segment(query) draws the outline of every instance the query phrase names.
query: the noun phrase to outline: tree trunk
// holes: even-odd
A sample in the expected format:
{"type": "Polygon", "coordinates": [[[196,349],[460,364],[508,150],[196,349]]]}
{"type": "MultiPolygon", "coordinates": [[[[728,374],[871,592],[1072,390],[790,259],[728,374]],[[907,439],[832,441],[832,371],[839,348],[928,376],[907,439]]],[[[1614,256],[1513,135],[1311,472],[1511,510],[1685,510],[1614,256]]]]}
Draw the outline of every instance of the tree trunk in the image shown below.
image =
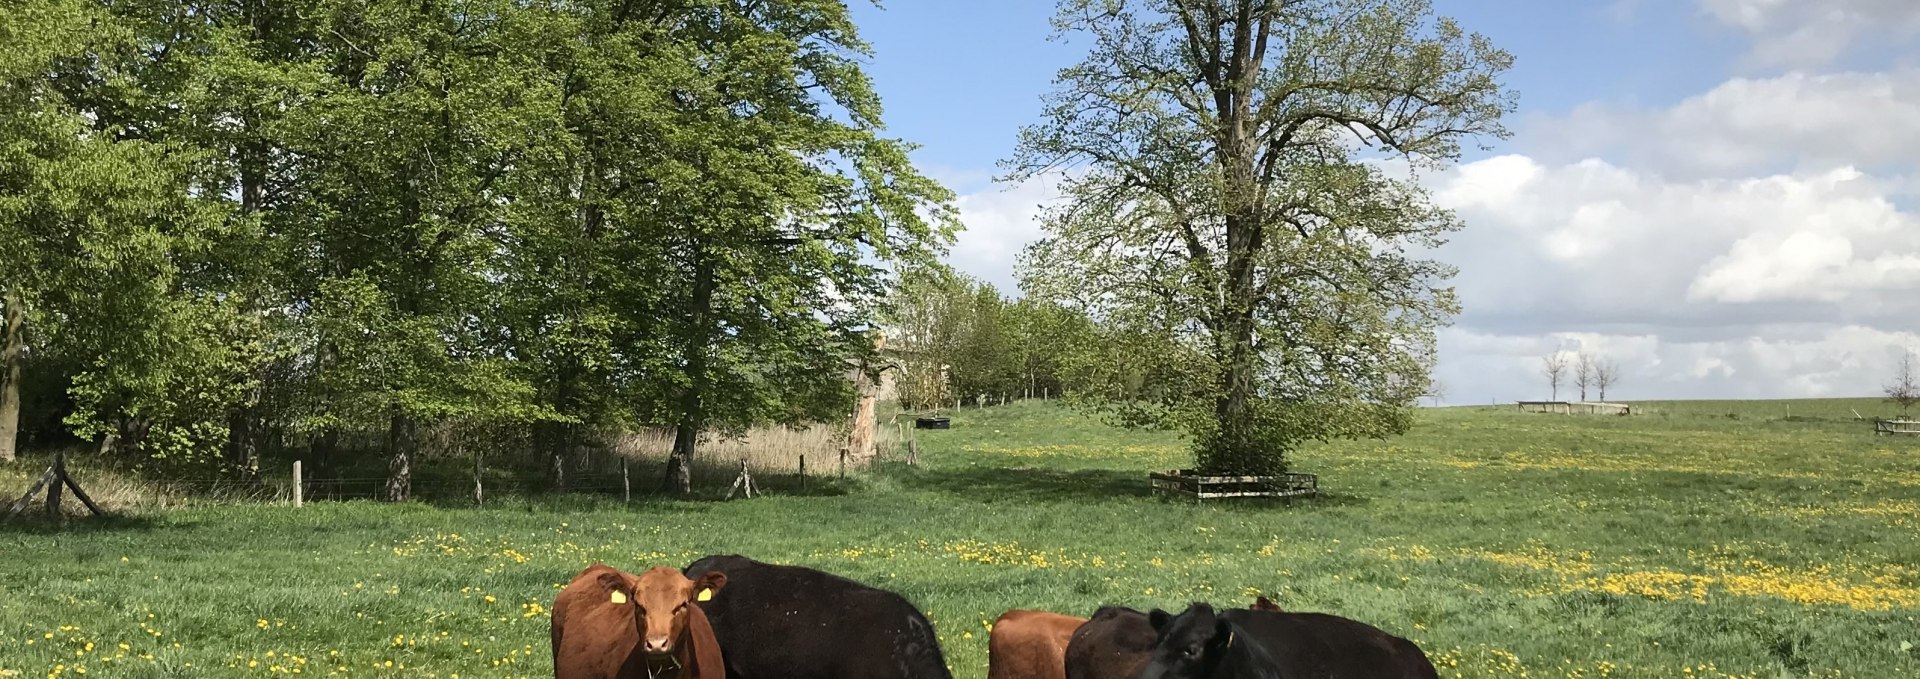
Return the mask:
{"type": "Polygon", "coordinates": [[[663,484],[666,489],[684,495],[691,494],[690,466],[696,444],[704,425],[704,396],[708,366],[708,348],[712,338],[709,329],[714,282],[712,269],[701,244],[697,243],[693,246],[694,285],[689,301],[687,338],[683,347],[683,362],[688,380],[682,399],[674,446],[669,458],[663,484]]]}
{"type": "Polygon", "coordinates": [[[674,443],[671,451],[663,484],[667,490],[684,495],[691,494],[691,463],[701,426],[696,417],[684,416],[677,425],[674,443]]]}
{"type": "Polygon", "coordinates": [[[24,350],[24,299],[18,290],[8,290],[4,302],[4,344],[0,344],[0,463],[11,462],[16,459],[16,447],[19,433],[18,424],[19,420],[23,354],[24,350]]]}
{"type": "Polygon", "coordinates": [[[339,475],[335,467],[339,446],[339,434],[337,430],[329,429],[319,435],[311,445],[310,451],[313,463],[306,481],[313,492],[309,494],[309,498],[319,497],[324,491],[330,498],[337,489],[339,475]]]}
{"type": "Polygon", "coordinates": [[[1269,474],[1284,471],[1283,451],[1267,449],[1258,436],[1255,387],[1258,361],[1256,346],[1257,260],[1264,243],[1265,213],[1257,170],[1258,142],[1253,130],[1253,96],[1264,58],[1265,30],[1272,17],[1257,14],[1253,2],[1238,2],[1225,22],[1211,25],[1192,24],[1188,30],[1212,32],[1227,28],[1228,36],[1191,36],[1202,44],[1214,44],[1214,60],[1202,68],[1211,92],[1217,120],[1213,133],[1222,180],[1221,208],[1225,219],[1226,263],[1222,285],[1223,298],[1215,312],[1215,359],[1221,362],[1215,410],[1217,428],[1210,442],[1203,443],[1199,461],[1202,471],[1247,474],[1269,474]]]}
{"type": "Polygon", "coordinates": [[[252,479],[258,478],[262,429],[255,414],[256,408],[252,405],[241,405],[233,408],[228,415],[229,432],[226,450],[228,469],[241,478],[252,479]]]}
{"type": "Polygon", "coordinates": [[[411,462],[416,442],[414,422],[408,416],[397,414],[391,417],[388,438],[388,447],[391,455],[389,474],[386,489],[386,500],[393,502],[404,502],[410,498],[411,486],[411,462]]]}

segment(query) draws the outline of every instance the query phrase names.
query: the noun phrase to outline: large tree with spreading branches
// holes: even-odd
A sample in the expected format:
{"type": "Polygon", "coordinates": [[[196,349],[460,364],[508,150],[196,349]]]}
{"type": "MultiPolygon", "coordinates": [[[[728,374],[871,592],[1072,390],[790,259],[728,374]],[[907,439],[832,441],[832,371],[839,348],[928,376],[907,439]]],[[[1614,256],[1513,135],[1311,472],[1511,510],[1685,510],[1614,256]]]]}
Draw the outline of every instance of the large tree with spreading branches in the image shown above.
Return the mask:
{"type": "Polygon", "coordinates": [[[1413,401],[1427,390],[1434,332],[1457,311],[1448,266],[1423,257],[1461,224],[1393,168],[1432,169],[1457,160],[1467,141],[1507,135],[1500,119],[1514,108],[1514,96],[1499,80],[1514,61],[1508,53],[1433,12],[1428,0],[1061,0],[1055,21],[1057,31],[1090,39],[1089,55],[1059,73],[1042,121],[1023,131],[1006,179],[1021,181],[1060,171],[1065,199],[1045,215],[1046,236],[1030,248],[1023,265],[1027,286],[1044,297],[1076,303],[1111,326],[1141,329],[1151,342],[1182,347],[1134,356],[1182,357],[1182,365],[1151,370],[1170,383],[1109,401],[1136,421],[1177,425],[1193,436],[1201,472],[1268,473],[1284,471],[1286,452],[1309,440],[1397,433],[1407,426],[1413,401]]]}

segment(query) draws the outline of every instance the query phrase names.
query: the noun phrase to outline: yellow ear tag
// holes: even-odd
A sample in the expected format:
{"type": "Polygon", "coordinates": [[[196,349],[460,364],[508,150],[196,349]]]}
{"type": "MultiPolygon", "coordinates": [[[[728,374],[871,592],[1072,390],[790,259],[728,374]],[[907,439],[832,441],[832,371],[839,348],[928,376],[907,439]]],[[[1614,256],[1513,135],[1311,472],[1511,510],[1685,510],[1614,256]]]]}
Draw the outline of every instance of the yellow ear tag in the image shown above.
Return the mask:
{"type": "Polygon", "coordinates": [[[698,594],[696,598],[698,602],[706,602],[712,600],[712,590],[709,588],[703,588],[698,594]]]}
{"type": "Polygon", "coordinates": [[[629,601],[625,594],[619,591],[612,591],[610,598],[611,602],[615,604],[625,604],[629,601]]]}

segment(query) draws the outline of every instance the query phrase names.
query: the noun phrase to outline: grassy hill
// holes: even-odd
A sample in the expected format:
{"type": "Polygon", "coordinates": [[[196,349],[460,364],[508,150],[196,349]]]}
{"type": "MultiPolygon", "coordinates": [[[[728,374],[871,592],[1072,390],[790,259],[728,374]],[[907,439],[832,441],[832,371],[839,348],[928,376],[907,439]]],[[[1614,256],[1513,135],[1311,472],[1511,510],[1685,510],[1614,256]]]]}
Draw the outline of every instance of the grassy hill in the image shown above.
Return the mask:
{"type": "Polygon", "coordinates": [[[568,498],[478,509],[365,503],[201,508],[52,530],[0,527],[0,676],[235,677],[277,674],[433,677],[551,676],[545,610],[559,584],[596,559],[634,570],[720,552],[817,567],[901,592],[929,611],[957,677],[985,677],[987,623],[1007,608],[1042,608],[1083,615],[1104,603],[1176,609],[1192,599],[1239,606],[1264,592],[1288,609],[1333,612],[1370,622],[1420,643],[1447,677],[1920,677],[1920,442],[1875,437],[1851,412],[1886,414],[1884,404],[1864,400],[1648,403],[1636,417],[1525,415],[1508,406],[1424,409],[1415,432],[1393,440],[1336,443],[1300,451],[1295,469],[1320,474],[1324,498],[1291,504],[1191,504],[1147,498],[1145,472],[1187,463],[1183,445],[1171,434],[1116,430],[1048,403],[1025,403],[955,414],[953,430],[921,432],[921,467],[889,467],[844,491],[776,495],[723,503],[568,498]]]}

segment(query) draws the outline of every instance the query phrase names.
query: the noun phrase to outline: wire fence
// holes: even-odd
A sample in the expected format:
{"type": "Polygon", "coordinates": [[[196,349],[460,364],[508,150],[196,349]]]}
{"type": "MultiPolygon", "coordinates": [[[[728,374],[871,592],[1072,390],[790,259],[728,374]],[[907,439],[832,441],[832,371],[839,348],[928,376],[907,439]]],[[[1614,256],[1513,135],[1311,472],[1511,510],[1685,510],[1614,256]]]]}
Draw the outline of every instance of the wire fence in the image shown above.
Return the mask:
{"type": "MultiPolygon", "coordinates": [[[[338,502],[391,499],[390,477],[349,469],[338,474],[306,472],[296,486],[293,473],[283,467],[248,479],[212,476],[149,478],[106,469],[72,471],[91,497],[109,511],[153,511],[201,506],[338,502]]],[[[665,482],[666,460],[602,459],[590,462],[563,459],[540,471],[531,467],[462,469],[445,461],[416,467],[406,484],[406,499],[437,504],[479,506],[508,500],[578,496],[627,501],[672,495],[665,482]]],[[[794,494],[837,492],[844,480],[864,478],[875,464],[904,462],[877,456],[865,464],[840,457],[830,463],[808,466],[806,456],[799,454],[800,466],[791,469],[759,467],[751,469],[755,491],[794,494]]],[[[696,460],[690,472],[695,497],[721,497],[740,475],[742,463],[704,457],[696,460]]],[[[32,478],[0,480],[0,508],[19,497],[32,483],[32,478]]],[[[62,502],[70,514],[79,508],[70,493],[62,502]]]]}

